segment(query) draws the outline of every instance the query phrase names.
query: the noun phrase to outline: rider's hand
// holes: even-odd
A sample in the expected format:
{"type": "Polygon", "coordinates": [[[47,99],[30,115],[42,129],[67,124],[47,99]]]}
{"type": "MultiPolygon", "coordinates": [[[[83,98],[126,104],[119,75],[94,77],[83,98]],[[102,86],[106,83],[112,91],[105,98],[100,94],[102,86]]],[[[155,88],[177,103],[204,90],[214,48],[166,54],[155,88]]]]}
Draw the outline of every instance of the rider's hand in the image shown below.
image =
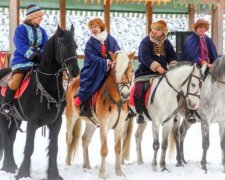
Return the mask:
{"type": "Polygon", "coordinates": [[[161,74],[165,74],[166,72],[166,71],[162,66],[158,66],[154,69],[161,74]]]}
{"type": "Polygon", "coordinates": [[[111,61],[108,61],[108,65],[111,69],[112,68],[115,66],[115,62],[111,61]]]}

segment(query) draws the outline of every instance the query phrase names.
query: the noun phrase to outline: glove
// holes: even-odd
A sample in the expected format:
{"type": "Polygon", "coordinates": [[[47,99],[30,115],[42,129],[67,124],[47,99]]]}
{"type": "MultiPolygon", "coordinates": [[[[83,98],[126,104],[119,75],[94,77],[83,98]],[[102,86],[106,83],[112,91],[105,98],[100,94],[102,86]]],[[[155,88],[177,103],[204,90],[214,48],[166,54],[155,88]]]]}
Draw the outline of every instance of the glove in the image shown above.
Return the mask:
{"type": "Polygon", "coordinates": [[[32,59],[33,62],[38,63],[41,61],[41,54],[39,53],[37,53],[32,59]]]}

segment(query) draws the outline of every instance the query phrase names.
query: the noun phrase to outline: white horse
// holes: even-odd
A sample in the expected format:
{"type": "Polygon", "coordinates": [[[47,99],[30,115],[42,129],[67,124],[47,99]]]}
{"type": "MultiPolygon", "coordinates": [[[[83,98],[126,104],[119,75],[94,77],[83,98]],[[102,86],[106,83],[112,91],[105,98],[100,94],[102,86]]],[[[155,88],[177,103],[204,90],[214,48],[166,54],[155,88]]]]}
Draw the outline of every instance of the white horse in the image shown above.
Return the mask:
{"type": "MultiPolygon", "coordinates": [[[[224,100],[225,94],[225,55],[214,62],[210,70],[208,75],[203,84],[202,89],[200,101],[200,105],[197,111],[197,117],[200,117],[199,122],[201,122],[202,138],[202,144],[203,152],[201,161],[202,169],[207,173],[206,159],[207,151],[209,147],[209,134],[210,124],[214,123],[218,123],[219,127],[220,140],[220,144],[222,152],[222,160],[223,172],[225,172],[225,109],[224,111],[225,103],[225,98],[224,100]]],[[[179,129],[178,125],[174,130],[175,134],[174,132],[176,142],[177,150],[177,159],[179,166],[186,162],[184,158],[183,147],[184,139],[188,130],[190,126],[186,121],[184,121],[179,129]]]]}
{"type": "MultiPolygon", "coordinates": [[[[146,106],[148,112],[151,117],[152,121],[152,129],[154,142],[153,143],[154,155],[152,163],[153,170],[156,170],[157,166],[157,154],[159,147],[159,129],[161,125],[163,126],[162,135],[162,151],[160,163],[161,170],[167,170],[166,165],[165,159],[168,142],[168,136],[173,126],[174,121],[173,118],[185,104],[190,109],[197,109],[199,105],[200,91],[202,80],[203,75],[206,69],[206,66],[204,66],[200,69],[195,65],[193,66],[189,64],[184,64],[182,65],[178,65],[174,68],[168,71],[165,75],[157,77],[153,81],[151,88],[151,93],[148,98],[146,106]],[[180,104],[178,98],[182,98],[185,100],[180,104]]],[[[137,160],[138,164],[143,164],[143,161],[141,149],[141,144],[143,133],[147,125],[147,121],[143,124],[139,124],[138,128],[135,135],[136,139],[137,160]]],[[[131,106],[131,107],[135,112],[135,108],[131,106]]],[[[145,116],[145,120],[147,119],[145,116]]]]}

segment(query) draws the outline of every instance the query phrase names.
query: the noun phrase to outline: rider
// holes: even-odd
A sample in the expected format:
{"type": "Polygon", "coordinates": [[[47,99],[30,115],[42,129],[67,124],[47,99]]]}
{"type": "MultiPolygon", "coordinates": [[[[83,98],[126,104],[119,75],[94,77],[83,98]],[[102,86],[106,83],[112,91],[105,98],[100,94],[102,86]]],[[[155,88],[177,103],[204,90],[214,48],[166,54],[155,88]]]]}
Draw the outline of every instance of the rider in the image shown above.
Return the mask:
{"type": "MultiPolygon", "coordinates": [[[[193,33],[186,37],[185,42],[184,40],[182,55],[183,60],[190,61],[194,64],[195,63],[197,63],[200,67],[207,62],[208,68],[210,68],[212,63],[218,58],[218,54],[214,43],[211,38],[209,38],[206,34],[209,28],[209,24],[206,20],[202,19],[199,19],[194,23],[193,28],[193,33]]],[[[190,112],[188,116],[188,122],[191,123],[195,123],[196,121],[194,115],[194,111],[190,111],[190,112]]]]}
{"type": "Polygon", "coordinates": [[[138,113],[137,122],[138,123],[144,123],[143,111],[144,105],[143,99],[144,93],[143,95],[144,86],[147,81],[149,81],[151,75],[158,75],[166,73],[168,63],[169,64],[171,64],[176,63],[177,59],[176,52],[175,54],[174,48],[171,43],[167,38],[168,28],[166,22],[162,20],[158,20],[160,21],[153,22],[151,25],[151,31],[149,35],[144,38],[141,42],[139,47],[138,56],[140,64],[138,68],[135,73],[135,84],[134,99],[136,111],[138,113]]]}
{"type": "Polygon", "coordinates": [[[78,96],[81,102],[80,109],[80,115],[89,117],[93,117],[92,116],[90,109],[88,105],[88,100],[98,89],[104,80],[109,69],[115,65],[111,60],[110,54],[109,53],[110,51],[114,53],[120,50],[120,48],[115,38],[108,34],[105,29],[105,25],[103,21],[99,18],[93,18],[88,24],[89,29],[91,30],[91,36],[86,45],[84,53],[85,54],[84,65],[81,71],[80,80],[80,88],[78,94],[78,96]]]}
{"type": "Polygon", "coordinates": [[[29,4],[26,10],[26,16],[24,22],[16,28],[14,38],[14,44],[15,46],[14,57],[12,60],[12,72],[13,74],[11,79],[8,83],[6,93],[3,104],[1,108],[1,112],[8,114],[11,108],[14,95],[16,91],[19,87],[23,79],[25,74],[35,65],[40,62],[41,58],[41,54],[46,43],[48,39],[46,32],[43,28],[39,26],[43,18],[44,13],[40,7],[34,4],[29,4]]]}

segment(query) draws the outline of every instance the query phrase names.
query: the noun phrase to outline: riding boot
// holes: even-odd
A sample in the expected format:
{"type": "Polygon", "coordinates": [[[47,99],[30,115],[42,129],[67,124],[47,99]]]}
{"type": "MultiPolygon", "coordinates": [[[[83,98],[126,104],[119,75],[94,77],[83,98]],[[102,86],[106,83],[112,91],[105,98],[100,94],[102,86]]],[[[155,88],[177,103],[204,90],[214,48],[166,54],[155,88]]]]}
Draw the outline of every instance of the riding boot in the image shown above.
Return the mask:
{"type": "Polygon", "coordinates": [[[189,124],[193,124],[196,123],[196,119],[194,114],[194,110],[190,110],[189,115],[188,113],[187,119],[189,124]]]}
{"type": "Polygon", "coordinates": [[[12,106],[13,98],[15,94],[16,90],[13,90],[11,89],[7,86],[5,97],[3,103],[3,104],[0,111],[6,114],[9,114],[10,110],[12,110],[13,107],[12,106]]]}
{"type": "Polygon", "coordinates": [[[141,124],[145,123],[145,122],[143,114],[143,100],[138,98],[134,98],[135,105],[136,111],[138,114],[138,116],[136,122],[137,120],[137,124],[141,124]]]}
{"type": "Polygon", "coordinates": [[[84,116],[88,118],[94,117],[93,116],[87,102],[83,102],[80,106],[80,111],[79,115],[82,116],[84,116]]]}
{"type": "Polygon", "coordinates": [[[128,110],[128,114],[127,119],[129,119],[135,117],[137,114],[133,112],[133,111],[129,106],[128,110]]]}

